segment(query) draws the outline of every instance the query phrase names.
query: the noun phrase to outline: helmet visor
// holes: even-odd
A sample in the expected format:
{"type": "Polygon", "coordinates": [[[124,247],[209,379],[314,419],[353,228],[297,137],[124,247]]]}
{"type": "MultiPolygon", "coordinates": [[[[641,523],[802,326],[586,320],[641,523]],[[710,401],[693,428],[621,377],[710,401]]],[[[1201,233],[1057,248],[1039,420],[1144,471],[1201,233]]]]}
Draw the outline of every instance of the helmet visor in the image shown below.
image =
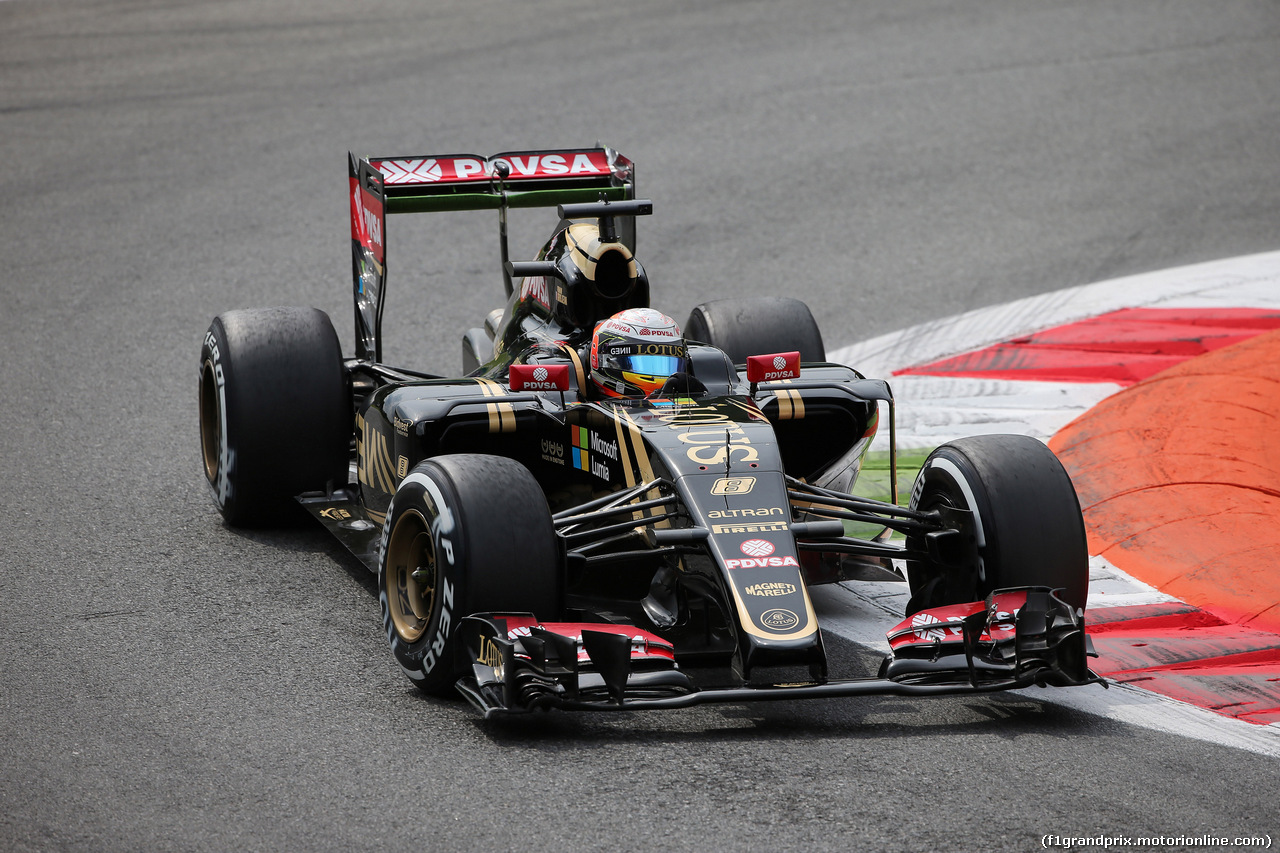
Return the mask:
{"type": "Polygon", "coordinates": [[[684,359],[676,356],[660,355],[625,355],[617,358],[618,366],[624,372],[657,377],[667,377],[683,370],[684,359]]]}

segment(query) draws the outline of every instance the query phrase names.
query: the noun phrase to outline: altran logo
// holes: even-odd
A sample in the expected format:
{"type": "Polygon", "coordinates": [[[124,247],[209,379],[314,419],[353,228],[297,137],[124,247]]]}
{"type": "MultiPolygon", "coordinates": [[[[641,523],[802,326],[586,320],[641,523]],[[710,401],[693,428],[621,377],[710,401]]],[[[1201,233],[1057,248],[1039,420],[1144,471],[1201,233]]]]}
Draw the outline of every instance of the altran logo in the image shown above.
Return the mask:
{"type": "Polygon", "coordinates": [[[753,557],[766,557],[774,553],[775,549],[774,545],[769,541],[761,539],[752,539],[746,541],[741,544],[740,549],[744,554],[753,557]]]}

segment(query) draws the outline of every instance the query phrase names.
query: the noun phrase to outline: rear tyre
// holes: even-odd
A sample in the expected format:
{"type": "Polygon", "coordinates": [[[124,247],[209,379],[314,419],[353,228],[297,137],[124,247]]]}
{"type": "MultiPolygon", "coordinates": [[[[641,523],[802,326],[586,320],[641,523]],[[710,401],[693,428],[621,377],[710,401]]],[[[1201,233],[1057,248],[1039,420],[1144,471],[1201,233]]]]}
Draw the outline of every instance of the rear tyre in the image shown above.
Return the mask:
{"type": "Polygon", "coordinates": [[[701,303],[693,309],[684,330],[686,340],[709,344],[725,352],[734,364],[743,364],[750,355],[799,351],[802,361],[826,361],[826,356],[821,334],[808,306],[800,300],[781,297],[739,297],[701,303]]]}
{"type": "Polygon", "coordinates": [[[559,547],[549,509],[539,484],[522,464],[503,457],[459,454],[434,458],[417,464],[398,486],[386,519],[380,549],[378,581],[382,616],[395,660],[411,681],[426,693],[451,696],[456,680],[467,671],[454,634],[460,618],[479,612],[531,612],[544,621],[555,621],[561,610],[559,547]]]}
{"type": "Polygon", "coordinates": [[[306,517],[293,499],[298,493],[347,484],[353,408],[338,338],[327,315],[317,309],[289,307],[226,312],[215,318],[204,339],[200,360],[199,411],[203,468],[215,499],[228,525],[254,527],[290,523],[306,517]]]}
{"type": "MultiPolygon", "coordinates": [[[[913,488],[910,507],[928,511],[945,505],[971,513],[961,530],[965,543],[955,565],[931,561],[908,562],[908,575],[912,596],[906,610],[908,616],[927,608],[981,600],[995,589],[1024,586],[1043,586],[1062,590],[1058,595],[1072,607],[1084,610],[1088,587],[1088,555],[1085,528],[1074,486],[1058,459],[1042,442],[1026,436],[994,435],[965,438],[941,446],[926,459],[913,488]]],[[[924,539],[910,539],[908,544],[922,549],[924,539]]]]}

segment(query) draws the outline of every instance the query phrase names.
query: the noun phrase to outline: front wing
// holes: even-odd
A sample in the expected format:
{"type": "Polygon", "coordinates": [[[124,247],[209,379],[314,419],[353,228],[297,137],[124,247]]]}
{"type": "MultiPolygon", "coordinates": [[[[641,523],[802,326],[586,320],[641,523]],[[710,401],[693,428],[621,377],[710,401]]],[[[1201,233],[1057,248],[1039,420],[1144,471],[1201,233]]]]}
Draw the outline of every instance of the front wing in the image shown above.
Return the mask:
{"type": "Polygon", "coordinates": [[[870,695],[919,696],[991,692],[1037,686],[1074,686],[1105,682],[1085,666],[1093,652],[1080,615],[1046,587],[1030,587],[994,591],[985,601],[921,611],[893,628],[888,634],[890,649],[877,677],[700,690],[679,668],[670,642],[635,627],[606,624],[539,623],[532,614],[478,614],[463,619],[458,629],[471,660],[471,674],[460,679],[456,687],[485,717],[543,709],[586,710],[636,710],[680,708],[703,704],[870,695]]]}

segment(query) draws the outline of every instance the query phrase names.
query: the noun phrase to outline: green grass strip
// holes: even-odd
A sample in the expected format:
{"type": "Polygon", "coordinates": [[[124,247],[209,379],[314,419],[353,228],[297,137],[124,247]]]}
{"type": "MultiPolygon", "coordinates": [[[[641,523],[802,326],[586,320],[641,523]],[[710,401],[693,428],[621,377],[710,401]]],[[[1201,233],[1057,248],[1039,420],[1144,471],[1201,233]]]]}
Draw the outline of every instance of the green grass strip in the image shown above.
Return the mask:
{"type": "MultiPolygon", "coordinates": [[[[864,458],[860,475],[853,489],[853,495],[889,502],[891,495],[890,458],[888,450],[869,451],[864,458]]],[[[933,448],[919,448],[899,451],[897,459],[898,489],[898,504],[904,506],[908,505],[912,486],[920,469],[933,448]]],[[[847,535],[863,538],[873,536],[883,528],[866,523],[845,522],[847,535]]],[[[894,534],[894,538],[902,538],[900,534],[894,534]]]]}

